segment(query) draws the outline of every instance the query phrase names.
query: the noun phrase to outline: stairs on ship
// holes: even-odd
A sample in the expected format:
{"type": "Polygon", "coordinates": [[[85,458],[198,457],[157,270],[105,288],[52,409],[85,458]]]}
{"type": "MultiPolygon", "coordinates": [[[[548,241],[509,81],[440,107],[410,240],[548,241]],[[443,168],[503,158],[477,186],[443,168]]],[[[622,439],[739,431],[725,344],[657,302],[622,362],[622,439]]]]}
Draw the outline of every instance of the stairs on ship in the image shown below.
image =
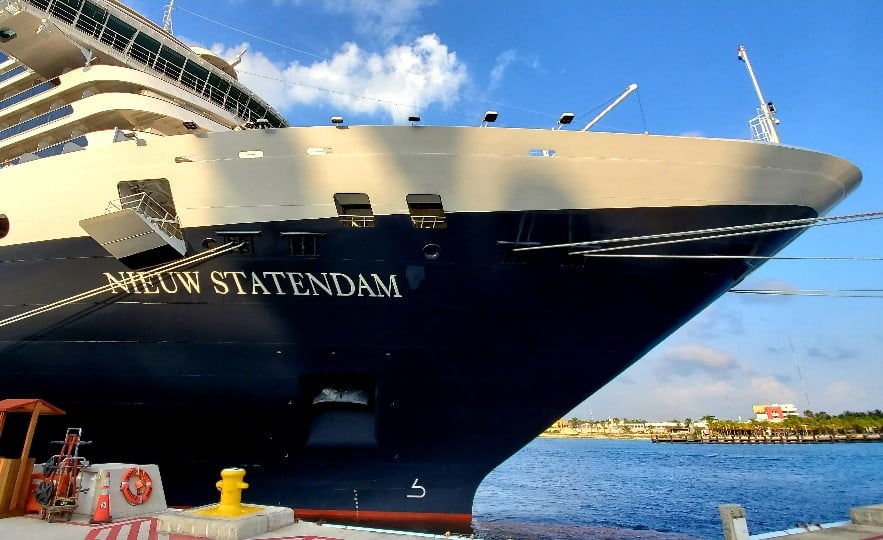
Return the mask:
{"type": "Polygon", "coordinates": [[[80,226],[97,242],[114,257],[122,261],[131,267],[140,267],[167,261],[182,257],[186,254],[186,246],[178,218],[157,202],[145,191],[125,196],[109,203],[105,214],[79,221],[80,226]]]}

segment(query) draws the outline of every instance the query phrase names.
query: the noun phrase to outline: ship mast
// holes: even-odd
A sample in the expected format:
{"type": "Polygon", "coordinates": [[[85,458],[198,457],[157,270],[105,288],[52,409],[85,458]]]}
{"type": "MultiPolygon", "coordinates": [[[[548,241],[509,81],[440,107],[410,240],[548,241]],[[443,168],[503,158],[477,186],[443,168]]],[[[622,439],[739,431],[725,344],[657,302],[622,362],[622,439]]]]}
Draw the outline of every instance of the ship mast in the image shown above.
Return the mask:
{"type": "Polygon", "coordinates": [[[173,35],[172,20],[172,14],[174,7],[174,0],[169,0],[169,4],[166,6],[163,17],[163,30],[169,34],[169,35],[173,35]]]}
{"type": "Polygon", "coordinates": [[[745,46],[740,44],[738,48],[738,59],[746,64],[747,69],[757,94],[760,104],[758,111],[758,116],[753,119],[750,124],[757,139],[764,140],[774,143],[780,142],[776,127],[781,122],[773,117],[776,111],[772,102],[767,102],[763,96],[749,60],[745,46]]]}

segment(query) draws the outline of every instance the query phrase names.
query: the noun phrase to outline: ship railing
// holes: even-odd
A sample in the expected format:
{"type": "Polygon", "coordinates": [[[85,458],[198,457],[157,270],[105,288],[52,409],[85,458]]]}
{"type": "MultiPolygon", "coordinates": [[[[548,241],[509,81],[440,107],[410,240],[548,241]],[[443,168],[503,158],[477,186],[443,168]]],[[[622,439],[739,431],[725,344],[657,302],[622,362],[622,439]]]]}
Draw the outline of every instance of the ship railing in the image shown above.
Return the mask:
{"type": "Polygon", "coordinates": [[[167,235],[178,239],[183,240],[183,235],[178,217],[170,212],[164,207],[156,201],[146,192],[141,192],[121,197],[121,199],[110,201],[104,213],[111,213],[124,210],[132,210],[139,214],[162,230],[167,235]]]}
{"type": "Polygon", "coordinates": [[[38,83],[26,89],[0,101],[0,110],[4,109],[47,91],[53,89],[58,85],[57,80],[50,80],[38,83]]]}
{"type": "Polygon", "coordinates": [[[4,129],[0,131],[0,141],[20,134],[73,114],[74,110],[73,105],[67,104],[31,118],[4,129]]]}
{"type": "Polygon", "coordinates": [[[374,227],[375,219],[373,215],[340,214],[338,217],[342,226],[359,228],[360,227],[374,227]]]}
{"type": "Polygon", "coordinates": [[[425,229],[446,228],[446,220],[445,216],[425,215],[412,215],[411,218],[412,223],[415,228],[425,229]]]}
{"type": "Polygon", "coordinates": [[[210,69],[207,62],[188,58],[189,50],[183,53],[165,43],[162,37],[144,31],[146,25],[133,19],[124,21],[106,9],[98,7],[96,12],[105,14],[102,21],[91,17],[84,11],[89,2],[79,2],[78,8],[57,0],[20,0],[33,8],[43,12],[54,22],[65,23],[65,29],[74,31],[81,35],[88,47],[96,47],[103,52],[118,57],[127,63],[142,66],[153,75],[182,89],[206,99],[237,117],[246,121],[272,117],[280,127],[286,125],[284,119],[237,81],[223,72],[210,69]],[[133,31],[131,36],[118,32],[109,26],[112,20],[130,27],[133,31]],[[139,35],[142,42],[151,45],[155,50],[139,43],[139,35]]]}
{"type": "Polygon", "coordinates": [[[765,113],[760,108],[756,108],[757,115],[749,121],[749,126],[751,130],[752,139],[759,141],[768,142],[772,142],[772,127],[770,126],[770,122],[765,113]]]}

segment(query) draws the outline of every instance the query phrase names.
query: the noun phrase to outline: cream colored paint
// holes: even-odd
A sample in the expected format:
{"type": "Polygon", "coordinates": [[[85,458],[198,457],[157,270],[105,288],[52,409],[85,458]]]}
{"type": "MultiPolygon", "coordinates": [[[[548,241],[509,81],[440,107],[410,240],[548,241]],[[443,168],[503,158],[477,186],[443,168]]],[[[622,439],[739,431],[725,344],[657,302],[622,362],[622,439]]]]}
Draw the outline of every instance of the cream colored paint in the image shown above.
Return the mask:
{"type": "Polygon", "coordinates": [[[84,235],[77,221],[101,213],[107,201],[117,197],[117,181],[168,177],[184,227],[284,220],[323,218],[336,215],[332,197],[335,192],[368,192],[376,215],[406,213],[405,196],[410,193],[440,193],[447,212],[473,212],[746,204],[799,204],[825,212],[857,185],[861,173],[845,160],[810,151],[750,142],[638,135],[482,128],[457,128],[396,126],[335,128],[331,126],[217,133],[160,138],[139,147],[131,141],[40,160],[0,170],[0,212],[8,215],[12,228],[0,246],[84,235]],[[527,157],[531,148],[555,148],[556,157],[527,157]],[[262,150],[263,158],[239,159],[240,151],[262,150]],[[308,155],[308,148],[332,148],[331,155],[308,155]],[[174,163],[179,155],[193,161],[174,163]]]}

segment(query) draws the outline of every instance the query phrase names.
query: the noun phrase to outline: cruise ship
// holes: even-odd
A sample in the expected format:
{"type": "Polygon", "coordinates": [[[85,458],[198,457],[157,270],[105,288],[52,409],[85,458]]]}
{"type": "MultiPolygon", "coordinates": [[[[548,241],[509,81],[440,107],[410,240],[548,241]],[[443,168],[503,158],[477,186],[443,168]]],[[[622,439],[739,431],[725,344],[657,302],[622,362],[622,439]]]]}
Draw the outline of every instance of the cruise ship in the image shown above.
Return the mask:
{"type": "Polygon", "coordinates": [[[234,63],[183,42],[116,0],[2,0],[0,12],[0,173],[0,398],[43,398],[68,413],[41,421],[32,454],[42,461],[66,426],[83,427],[89,460],[158,464],[170,505],[194,505],[213,500],[219,469],[233,465],[247,468],[246,501],[290,506],[303,518],[469,526],[475,489],[489,472],[781,249],[857,187],[862,173],[845,159],[777,143],[769,106],[762,105],[757,141],[582,131],[563,122],[554,129],[348,124],[337,116],[324,125],[296,127],[237,79],[234,63]]]}

